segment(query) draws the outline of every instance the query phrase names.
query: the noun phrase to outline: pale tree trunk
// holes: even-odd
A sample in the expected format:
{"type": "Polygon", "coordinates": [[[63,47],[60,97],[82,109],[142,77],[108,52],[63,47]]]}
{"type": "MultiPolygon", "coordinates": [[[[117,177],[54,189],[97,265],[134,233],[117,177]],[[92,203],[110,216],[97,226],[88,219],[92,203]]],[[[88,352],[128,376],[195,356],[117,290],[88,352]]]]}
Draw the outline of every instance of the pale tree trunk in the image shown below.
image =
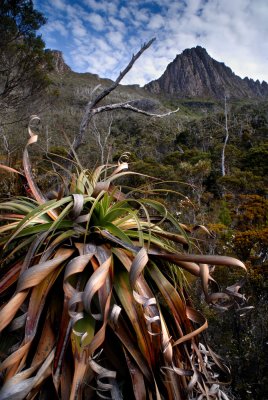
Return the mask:
{"type": "Polygon", "coordinates": [[[224,128],[225,132],[225,138],[223,147],[222,151],[221,162],[221,166],[222,176],[224,176],[226,175],[225,162],[225,154],[226,146],[229,138],[229,134],[228,117],[227,102],[227,98],[225,94],[224,101],[224,106],[225,124],[224,128]]]}
{"type": "MultiPolygon", "coordinates": [[[[97,127],[96,122],[93,118],[93,134],[98,145],[100,152],[100,160],[102,166],[106,161],[105,158],[105,152],[110,153],[107,149],[108,145],[108,140],[111,134],[111,130],[113,121],[113,117],[111,117],[108,128],[107,128],[106,132],[102,131],[102,129],[97,127]]],[[[107,154],[108,158],[109,154],[107,154]]]]}
{"type": "Polygon", "coordinates": [[[13,153],[19,148],[15,146],[11,147],[11,146],[6,135],[2,132],[1,131],[0,137],[2,138],[3,142],[4,151],[6,152],[6,164],[9,166],[11,166],[11,157],[12,153],[13,153]]]}

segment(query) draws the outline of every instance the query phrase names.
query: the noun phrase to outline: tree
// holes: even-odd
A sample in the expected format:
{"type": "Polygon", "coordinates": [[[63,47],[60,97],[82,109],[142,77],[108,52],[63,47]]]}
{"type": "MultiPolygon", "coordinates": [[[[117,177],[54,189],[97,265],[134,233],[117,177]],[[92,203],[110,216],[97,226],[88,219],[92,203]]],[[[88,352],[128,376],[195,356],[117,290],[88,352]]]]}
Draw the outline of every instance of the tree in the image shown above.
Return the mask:
{"type": "Polygon", "coordinates": [[[203,159],[205,160],[200,160],[196,163],[193,164],[189,162],[181,162],[179,166],[179,172],[181,179],[191,186],[191,190],[193,195],[194,200],[195,200],[200,208],[201,202],[201,197],[205,190],[204,181],[211,172],[211,164],[210,160],[203,159]]]}
{"type": "Polygon", "coordinates": [[[230,132],[232,128],[237,125],[237,121],[234,118],[231,125],[230,120],[231,122],[228,100],[229,97],[228,94],[225,94],[224,99],[224,110],[223,114],[222,112],[218,114],[218,119],[214,120],[214,124],[218,126],[219,126],[219,132],[225,131],[224,132],[224,137],[223,144],[221,147],[221,153],[220,157],[221,161],[221,175],[223,178],[226,174],[228,168],[226,166],[226,151],[228,147],[228,143],[230,136],[230,132]]]}
{"type": "Polygon", "coordinates": [[[51,57],[49,53],[45,51],[45,44],[40,35],[35,32],[46,22],[44,16],[33,8],[33,2],[30,0],[0,0],[0,106],[2,121],[13,121],[15,113],[17,120],[24,116],[28,117],[30,105],[37,97],[49,84],[49,80],[46,73],[50,63],[51,57]],[[23,115],[20,114],[23,106],[23,115]]]}
{"type": "Polygon", "coordinates": [[[105,127],[101,126],[100,125],[101,120],[97,126],[96,119],[95,117],[93,120],[93,134],[95,138],[100,154],[99,156],[101,165],[105,164],[105,155],[108,162],[109,154],[109,150],[107,149],[108,145],[108,141],[111,135],[113,119],[113,115],[108,115],[104,122],[105,127]]]}
{"type": "Polygon", "coordinates": [[[225,176],[226,172],[225,171],[225,151],[226,147],[229,137],[229,133],[228,116],[227,101],[227,97],[225,94],[224,101],[224,109],[225,123],[224,127],[225,133],[225,138],[223,147],[222,151],[221,162],[221,166],[222,176],[225,176]]]}

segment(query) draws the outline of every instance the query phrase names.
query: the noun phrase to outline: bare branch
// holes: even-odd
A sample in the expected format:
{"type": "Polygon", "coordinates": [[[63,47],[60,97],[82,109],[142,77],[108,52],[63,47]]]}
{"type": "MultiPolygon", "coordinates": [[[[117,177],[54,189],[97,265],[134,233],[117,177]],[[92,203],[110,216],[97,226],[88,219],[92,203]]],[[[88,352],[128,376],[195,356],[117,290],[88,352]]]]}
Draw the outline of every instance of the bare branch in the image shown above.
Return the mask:
{"type": "MultiPolygon", "coordinates": [[[[155,37],[148,42],[143,45],[136,55],[134,55],[126,67],[119,75],[113,84],[109,87],[105,89],[99,94],[94,98],[89,101],[86,107],[80,126],[79,132],[75,137],[72,144],[72,148],[76,151],[84,141],[86,130],[94,112],[94,108],[96,107],[98,103],[111,93],[115,89],[116,89],[124,77],[130,70],[139,57],[143,54],[144,51],[150,47],[154,41],[155,37]]],[[[71,149],[68,155],[68,158],[72,158],[73,153],[71,149]]]]}
{"type": "Polygon", "coordinates": [[[138,108],[134,107],[128,102],[124,103],[118,103],[106,105],[96,108],[92,110],[92,115],[103,112],[108,111],[112,111],[117,109],[124,110],[129,110],[133,112],[140,113],[147,116],[161,118],[166,117],[179,111],[179,107],[175,110],[162,114],[151,113],[138,108]]]}
{"type": "Polygon", "coordinates": [[[119,75],[115,81],[109,88],[105,89],[91,102],[91,106],[92,108],[96,106],[101,100],[112,92],[119,84],[125,76],[130,70],[132,68],[134,64],[143,53],[146,49],[148,49],[155,40],[155,38],[153,38],[147,43],[145,43],[137,53],[136,55],[133,55],[131,60],[127,66],[119,75]]]}

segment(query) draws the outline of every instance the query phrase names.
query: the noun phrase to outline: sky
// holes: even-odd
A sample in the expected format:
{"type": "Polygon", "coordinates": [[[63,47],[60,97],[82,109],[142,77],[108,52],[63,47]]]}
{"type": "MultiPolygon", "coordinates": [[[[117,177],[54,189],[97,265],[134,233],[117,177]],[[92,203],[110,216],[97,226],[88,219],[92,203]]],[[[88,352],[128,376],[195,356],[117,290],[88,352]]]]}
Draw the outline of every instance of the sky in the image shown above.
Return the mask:
{"type": "Polygon", "coordinates": [[[230,67],[239,76],[268,81],[268,0],[121,0],[34,0],[35,8],[43,13],[48,22],[40,31],[48,48],[62,51],[66,63],[76,72],[88,72],[97,74],[101,77],[115,80],[119,73],[128,63],[133,54],[137,52],[144,43],[155,37],[156,39],[152,46],[146,50],[121,83],[126,84],[144,84],[161,76],[170,62],[185,49],[199,45],[205,48],[210,56],[230,67]]]}

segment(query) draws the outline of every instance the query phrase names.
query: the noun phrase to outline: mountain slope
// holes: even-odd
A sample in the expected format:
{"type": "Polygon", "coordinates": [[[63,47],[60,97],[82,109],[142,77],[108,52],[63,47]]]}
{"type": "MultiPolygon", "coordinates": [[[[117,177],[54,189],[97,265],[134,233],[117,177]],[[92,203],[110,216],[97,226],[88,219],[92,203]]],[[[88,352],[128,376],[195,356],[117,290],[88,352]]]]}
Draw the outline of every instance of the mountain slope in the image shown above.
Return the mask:
{"type": "Polygon", "coordinates": [[[217,61],[210,57],[204,48],[198,46],[194,48],[185,50],[170,63],[161,77],[145,85],[145,89],[154,94],[161,94],[183,98],[187,97],[194,98],[223,98],[225,94],[233,98],[264,98],[268,97],[268,83],[256,81],[246,78],[243,79],[233,73],[231,69],[224,64],[217,61]]]}

